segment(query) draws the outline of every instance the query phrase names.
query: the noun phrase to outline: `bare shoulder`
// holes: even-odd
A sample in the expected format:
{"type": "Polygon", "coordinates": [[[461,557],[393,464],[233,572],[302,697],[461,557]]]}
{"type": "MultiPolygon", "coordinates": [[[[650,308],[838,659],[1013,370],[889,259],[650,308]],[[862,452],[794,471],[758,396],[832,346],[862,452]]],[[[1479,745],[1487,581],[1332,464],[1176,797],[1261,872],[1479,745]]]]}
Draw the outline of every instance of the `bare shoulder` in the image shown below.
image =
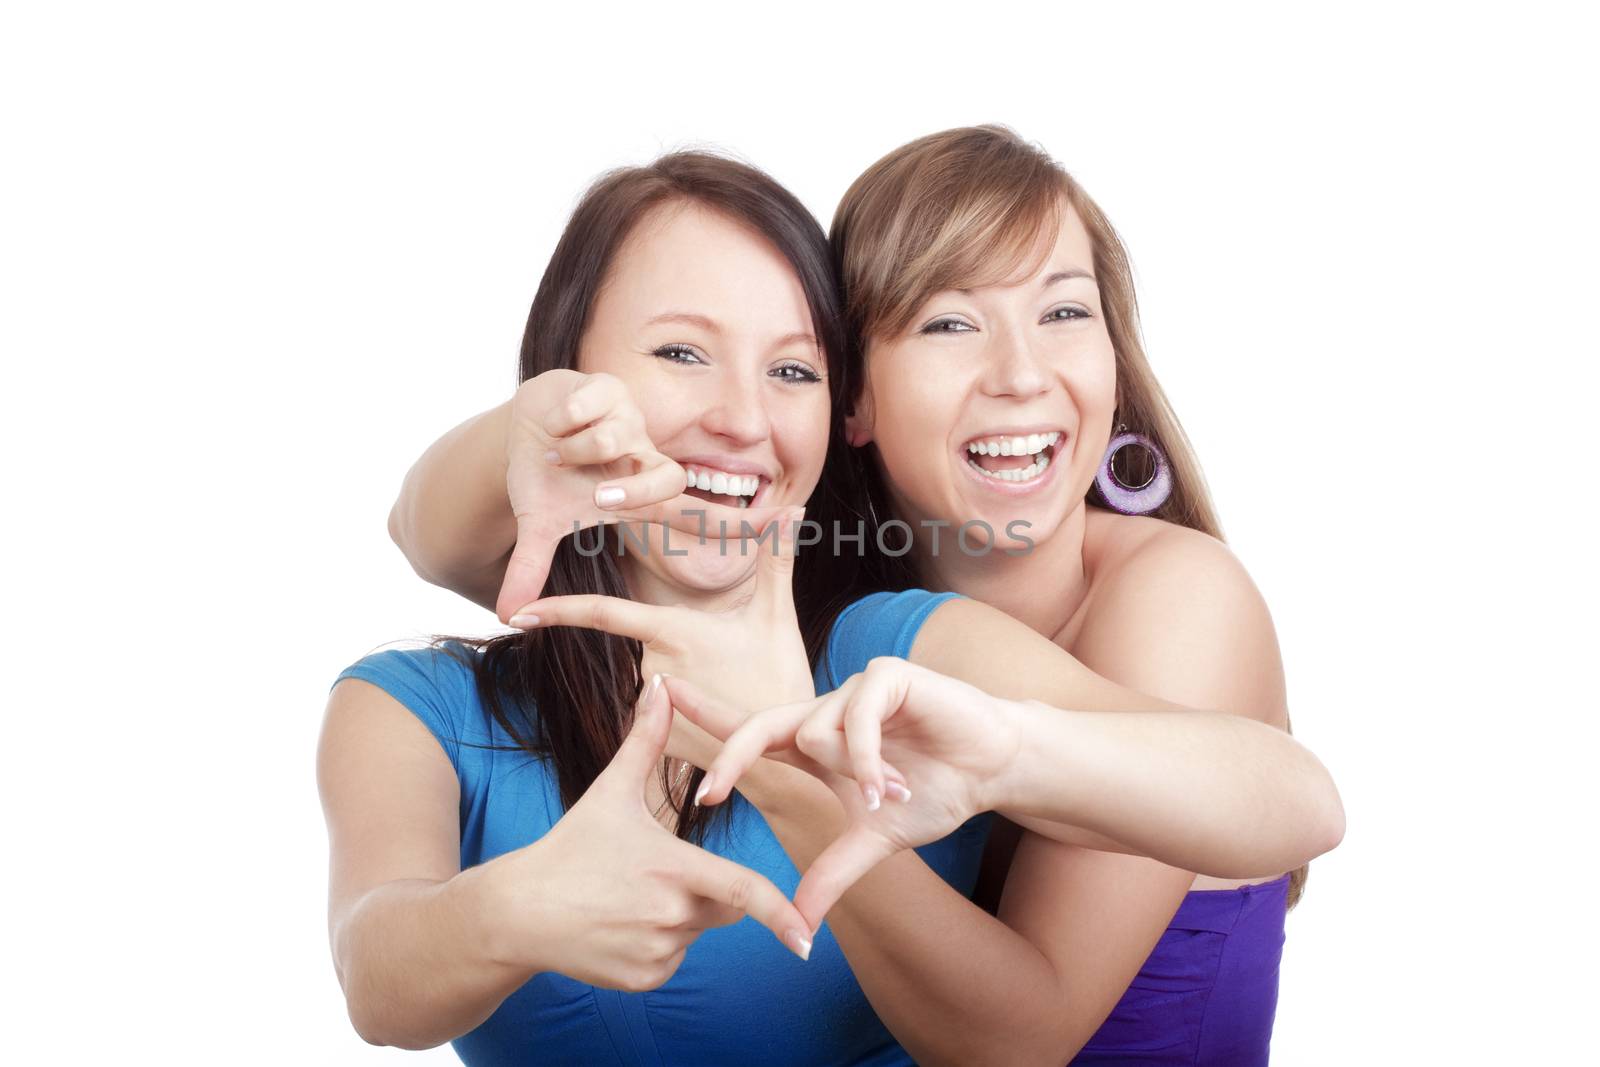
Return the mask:
{"type": "Polygon", "coordinates": [[[1086,665],[1126,685],[1188,706],[1224,708],[1282,726],[1287,718],[1281,655],[1267,604],[1241,562],[1224,543],[1204,533],[1151,518],[1119,515],[1091,508],[1085,544],[1086,565],[1092,577],[1080,627],[1071,648],[1086,665]]]}

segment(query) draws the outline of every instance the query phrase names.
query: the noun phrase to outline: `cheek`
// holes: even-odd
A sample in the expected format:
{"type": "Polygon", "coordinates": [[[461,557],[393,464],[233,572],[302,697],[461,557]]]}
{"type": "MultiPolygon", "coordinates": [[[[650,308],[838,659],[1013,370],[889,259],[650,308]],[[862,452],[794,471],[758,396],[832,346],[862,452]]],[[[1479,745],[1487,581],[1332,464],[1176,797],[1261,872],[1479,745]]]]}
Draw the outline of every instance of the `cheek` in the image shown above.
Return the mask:
{"type": "MultiPolygon", "coordinates": [[[[784,399],[770,415],[775,447],[780,462],[790,478],[812,484],[818,479],[825,460],[828,442],[831,407],[826,386],[805,386],[808,396],[784,399]]],[[[782,386],[788,390],[796,387],[782,386]]]]}

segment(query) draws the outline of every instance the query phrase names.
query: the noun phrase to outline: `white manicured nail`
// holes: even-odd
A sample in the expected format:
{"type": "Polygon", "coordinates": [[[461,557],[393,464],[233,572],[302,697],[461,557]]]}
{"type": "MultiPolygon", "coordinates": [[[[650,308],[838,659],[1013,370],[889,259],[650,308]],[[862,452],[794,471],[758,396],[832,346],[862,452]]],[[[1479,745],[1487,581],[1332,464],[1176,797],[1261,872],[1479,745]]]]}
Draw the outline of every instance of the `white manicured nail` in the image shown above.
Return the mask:
{"type": "Polygon", "coordinates": [[[791,928],[786,935],[787,944],[796,955],[803,960],[808,960],[812,946],[812,942],[801,930],[791,928]]]}
{"type": "Polygon", "coordinates": [[[593,498],[597,506],[606,507],[620,503],[624,498],[625,494],[622,489],[612,486],[604,486],[597,488],[593,498]]]}
{"type": "Polygon", "coordinates": [[[910,801],[912,795],[909,789],[897,782],[891,781],[886,783],[886,791],[891,798],[903,803],[910,801]]]}
{"type": "Polygon", "coordinates": [[[875,786],[865,783],[862,787],[862,791],[868,811],[875,811],[879,810],[880,804],[880,797],[878,791],[875,786]]]}
{"type": "Polygon", "coordinates": [[[703,779],[702,783],[696,793],[693,802],[695,806],[699,806],[702,800],[712,785],[712,775],[708,772],[703,779]]]}

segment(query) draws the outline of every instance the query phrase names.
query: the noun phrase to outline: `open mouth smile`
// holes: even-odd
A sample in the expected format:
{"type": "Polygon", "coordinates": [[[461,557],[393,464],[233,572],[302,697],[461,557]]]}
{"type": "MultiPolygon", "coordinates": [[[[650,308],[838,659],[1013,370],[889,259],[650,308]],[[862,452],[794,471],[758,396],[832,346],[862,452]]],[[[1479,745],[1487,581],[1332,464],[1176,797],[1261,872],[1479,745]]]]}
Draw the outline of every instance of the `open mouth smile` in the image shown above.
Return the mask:
{"type": "Polygon", "coordinates": [[[1059,445],[1063,444],[1066,436],[1062,430],[1050,430],[1023,434],[994,434],[970,439],[962,447],[965,457],[964,465],[979,483],[993,489],[1012,494],[1029,491],[1043,485],[1046,481],[1059,445]]]}

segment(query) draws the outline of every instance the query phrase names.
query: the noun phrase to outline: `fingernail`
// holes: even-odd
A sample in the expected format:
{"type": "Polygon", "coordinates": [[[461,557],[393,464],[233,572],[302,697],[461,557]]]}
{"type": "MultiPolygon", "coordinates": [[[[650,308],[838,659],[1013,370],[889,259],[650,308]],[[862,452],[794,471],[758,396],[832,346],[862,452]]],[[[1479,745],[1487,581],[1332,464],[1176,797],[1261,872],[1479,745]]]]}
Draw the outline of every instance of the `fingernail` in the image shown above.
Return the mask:
{"type": "Polygon", "coordinates": [[[862,787],[862,791],[867,807],[869,811],[877,811],[880,806],[880,797],[878,791],[875,786],[865,783],[862,787]]]}
{"type": "Polygon", "coordinates": [[[708,772],[705,776],[693,799],[693,804],[698,807],[702,800],[712,785],[712,775],[708,772]]]}
{"type": "Polygon", "coordinates": [[[606,507],[619,503],[624,499],[625,493],[622,489],[612,486],[603,486],[596,489],[594,499],[597,506],[606,507]]]}
{"type": "Polygon", "coordinates": [[[544,455],[544,459],[548,464],[557,465],[561,462],[561,457],[559,451],[555,450],[549,450],[544,455]]]}
{"type": "Polygon", "coordinates": [[[540,620],[538,615],[534,614],[518,614],[512,616],[509,621],[510,625],[514,627],[529,627],[536,626],[540,620]]]}
{"type": "Polygon", "coordinates": [[[800,930],[791,928],[785,935],[786,943],[797,956],[803,960],[808,960],[812,945],[812,941],[800,930]]]}
{"type": "Polygon", "coordinates": [[[886,783],[886,791],[890,797],[902,803],[910,801],[912,795],[909,789],[897,782],[891,781],[886,783]]]}
{"type": "Polygon", "coordinates": [[[661,675],[658,673],[653,675],[644,695],[644,700],[647,704],[654,699],[661,684],[661,675]]]}

